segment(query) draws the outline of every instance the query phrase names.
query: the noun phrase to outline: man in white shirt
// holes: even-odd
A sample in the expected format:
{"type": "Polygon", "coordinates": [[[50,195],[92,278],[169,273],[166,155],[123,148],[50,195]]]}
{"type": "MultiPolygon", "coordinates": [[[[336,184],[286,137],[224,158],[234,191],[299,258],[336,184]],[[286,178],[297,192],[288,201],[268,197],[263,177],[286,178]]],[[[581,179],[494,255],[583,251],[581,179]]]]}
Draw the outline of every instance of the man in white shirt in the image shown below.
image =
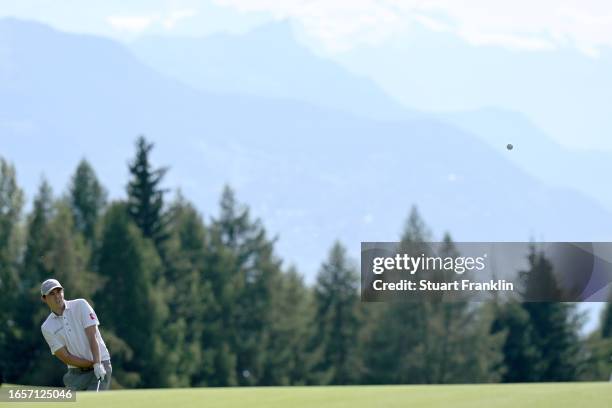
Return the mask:
{"type": "Polygon", "coordinates": [[[41,291],[42,301],[47,304],[51,312],[41,327],[42,333],[50,348],[52,353],[68,366],[68,372],[63,376],[64,383],[67,387],[77,390],[107,390],[110,386],[112,367],[110,363],[110,355],[98,329],[99,321],[94,311],[85,299],[65,300],[62,286],[56,279],[48,279],[41,284],[41,291]]]}

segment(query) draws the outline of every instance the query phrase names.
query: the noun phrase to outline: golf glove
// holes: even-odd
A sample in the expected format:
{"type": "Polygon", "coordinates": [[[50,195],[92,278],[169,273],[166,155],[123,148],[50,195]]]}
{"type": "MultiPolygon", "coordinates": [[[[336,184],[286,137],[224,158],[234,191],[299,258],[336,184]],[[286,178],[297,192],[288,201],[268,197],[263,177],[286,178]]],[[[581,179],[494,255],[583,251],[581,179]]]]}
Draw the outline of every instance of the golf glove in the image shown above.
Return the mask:
{"type": "Polygon", "coordinates": [[[103,381],[104,381],[106,375],[106,371],[104,367],[101,363],[97,363],[93,365],[95,376],[98,380],[103,381]]]}

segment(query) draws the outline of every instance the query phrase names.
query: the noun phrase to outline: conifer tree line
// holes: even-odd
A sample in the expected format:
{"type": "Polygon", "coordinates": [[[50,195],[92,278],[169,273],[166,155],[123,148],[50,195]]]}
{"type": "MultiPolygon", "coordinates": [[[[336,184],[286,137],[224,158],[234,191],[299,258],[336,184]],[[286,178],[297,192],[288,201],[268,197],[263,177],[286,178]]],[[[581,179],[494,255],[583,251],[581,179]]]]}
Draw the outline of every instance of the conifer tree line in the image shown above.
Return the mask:
{"type": "MultiPolygon", "coordinates": [[[[313,285],[307,285],[295,266],[285,266],[275,251],[275,240],[228,186],[222,192],[217,215],[208,222],[180,192],[172,198],[162,185],[167,168],[155,167],[151,160],[152,144],[140,136],[129,170],[125,199],[110,202],[90,163],[81,160],[65,192],[57,196],[45,180],[41,183],[28,214],[24,214],[25,199],[14,166],[0,157],[0,352],[0,380],[10,383],[62,386],[63,364],[51,355],[39,329],[50,310],[40,301],[40,282],[53,276],[63,283],[67,299],[85,298],[93,305],[101,321],[101,331],[112,356],[114,386],[128,388],[149,387],[465,383],[549,381],[607,380],[612,370],[612,305],[607,303],[599,329],[586,338],[580,336],[581,317],[573,304],[494,300],[486,303],[364,303],[360,302],[358,268],[341,243],[336,241],[323,261],[313,285]]],[[[406,246],[435,240],[414,206],[406,221],[400,241],[406,246]]],[[[551,272],[551,263],[534,246],[528,256],[531,273],[551,272]]],[[[450,234],[444,234],[444,251],[451,256],[456,251],[450,234]]]]}

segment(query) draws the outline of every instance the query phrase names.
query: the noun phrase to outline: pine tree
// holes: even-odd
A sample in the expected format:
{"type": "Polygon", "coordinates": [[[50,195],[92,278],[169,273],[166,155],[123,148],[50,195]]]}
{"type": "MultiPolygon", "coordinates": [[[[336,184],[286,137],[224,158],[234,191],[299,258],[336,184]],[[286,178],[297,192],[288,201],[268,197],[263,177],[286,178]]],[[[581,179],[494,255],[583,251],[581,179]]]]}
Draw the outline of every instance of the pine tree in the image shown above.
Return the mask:
{"type": "Polygon", "coordinates": [[[163,286],[160,282],[162,265],[152,243],[146,239],[130,219],[123,203],[112,203],[104,217],[102,237],[97,269],[104,281],[104,285],[94,298],[102,325],[111,331],[128,346],[133,356],[129,361],[115,361],[117,368],[117,378],[120,383],[128,382],[137,386],[156,387],[168,385],[171,367],[165,364],[165,354],[173,351],[164,349],[161,334],[168,317],[163,286]]]}
{"type": "Polygon", "coordinates": [[[208,321],[206,325],[209,329],[204,336],[204,348],[212,345],[214,351],[208,350],[205,359],[207,368],[202,381],[211,385],[254,385],[262,383],[266,368],[272,311],[281,273],[280,262],[274,254],[274,241],[267,238],[266,232],[259,220],[251,220],[249,209],[245,206],[238,204],[231,188],[225,187],[221,199],[221,212],[218,218],[214,219],[210,228],[210,237],[207,247],[207,265],[205,276],[215,297],[215,307],[208,316],[208,321]]]}
{"type": "Polygon", "coordinates": [[[168,349],[181,351],[173,355],[176,360],[170,362],[175,368],[170,383],[174,386],[190,386],[196,382],[203,358],[201,347],[205,315],[211,296],[209,285],[202,278],[204,273],[206,233],[202,219],[194,207],[190,204],[179,194],[169,211],[169,222],[168,226],[169,238],[167,243],[166,280],[169,297],[168,304],[172,318],[166,326],[165,344],[168,349]]]}
{"type": "Polygon", "coordinates": [[[287,272],[283,274],[280,285],[277,289],[276,303],[271,310],[272,314],[270,326],[270,332],[269,351],[264,374],[262,380],[262,385],[296,385],[319,384],[320,380],[315,369],[322,356],[322,348],[316,345],[315,308],[313,291],[305,285],[302,277],[294,267],[290,267],[287,272]]]}
{"type": "Polygon", "coordinates": [[[83,235],[74,226],[74,217],[70,207],[67,203],[60,201],[55,205],[54,216],[49,225],[51,245],[48,263],[52,275],[64,285],[65,295],[68,299],[83,298],[91,300],[93,295],[100,286],[100,280],[89,268],[91,255],[91,251],[85,242],[83,235]]]}
{"type": "MultiPolygon", "coordinates": [[[[0,290],[7,295],[10,295],[16,288],[17,273],[16,269],[17,261],[17,241],[19,230],[19,225],[23,203],[23,192],[17,184],[15,168],[0,158],[0,275],[0,290]]],[[[8,298],[3,298],[0,302],[9,302],[8,298]]],[[[5,311],[6,307],[0,307],[0,310],[5,311]]],[[[8,303],[0,303],[3,306],[8,303]]]]}
{"type": "Polygon", "coordinates": [[[236,302],[241,293],[243,280],[236,266],[237,261],[232,250],[225,243],[222,236],[222,231],[218,223],[212,223],[206,242],[206,250],[205,267],[201,281],[210,288],[209,307],[204,317],[201,348],[203,352],[202,365],[194,380],[194,385],[221,386],[234,386],[238,384],[237,356],[233,338],[236,334],[235,327],[236,302]]]}
{"type": "MultiPolygon", "coordinates": [[[[366,354],[367,376],[369,382],[376,383],[430,383],[435,380],[426,366],[430,363],[426,360],[428,343],[428,333],[426,328],[427,318],[427,304],[422,300],[407,303],[399,302],[385,304],[379,312],[380,315],[368,341],[368,350],[366,354]]],[[[428,255],[430,250],[423,244],[431,240],[431,233],[425,224],[416,207],[412,207],[404,226],[398,250],[402,253],[407,253],[416,256],[421,254],[428,255]]],[[[413,274],[411,278],[408,274],[405,279],[418,279],[413,274]]]]}
{"type": "Polygon", "coordinates": [[[163,257],[162,244],[168,237],[166,226],[167,221],[164,215],[164,194],[166,190],[161,188],[160,185],[167,170],[166,168],[153,169],[150,160],[150,155],[154,145],[141,136],[136,141],[136,155],[134,159],[129,165],[129,169],[131,177],[127,187],[128,199],[127,210],[134,222],[140,229],[144,237],[152,240],[163,257]]]}
{"type": "Polygon", "coordinates": [[[601,330],[601,336],[604,338],[612,338],[612,299],[610,299],[607,304],[602,315],[601,330]]]}
{"type": "Polygon", "coordinates": [[[584,342],[584,348],[582,356],[582,365],[580,375],[580,380],[585,381],[608,381],[612,375],[612,335],[609,328],[612,311],[610,302],[608,302],[601,316],[600,328],[589,335],[584,342]]]}
{"type": "Polygon", "coordinates": [[[533,326],[536,338],[536,344],[540,352],[545,365],[540,381],[572,381],[576,379],[579,370],[578,359],[580,347],[578,333],[579,329],[578,322],[575,317],[574,305],[567,303],[560,303],[547,302],[543,303],[526,303],[522,306],[528,311],[533,326]]]}
{"type": "Polygon", "coordinates": [[[525,382],[540,381],[544,367],[540,349],[536,343],[536,335],[529,315],[519,302],[510,301],[496,306],[495,317],[491,327],[491,332],[495,334],[500,333],[504,335],[504,341],[502,346],[503,358],[502,366],[503,374],[501,378],[503,382],[525,382]]]}
{"type": "Polygon", "coordinates": [[[34,199],[33,210],[29,217],[28,226],[26,248],[24,256],[23,273],[21,283],[23,289],[36,291],[40,283],[50,275],[49,255],[51,250],[51,237],[49,224],[54,214],[54,205],[51,188],[45,179],[44,179],[39,188],[37,195],[34,199]]]}
{"type": "Polygon", "coordinates": [[[530,269],[522,274],[526,283],[525,292],[526,299],[530,300],[537,299],[546,300],[542,302],[524,302],[523,307],[527,312],[534,331],[536,348],[538,348],[543,366],[539,381],[568,381],[575,380],[578,374],[579,336],[578,338],[579,324],[574,305],[568,303],[554,302],[558,298],[559,290],[552,265],[544,255],[532,246],[528,257],[530,269]]]}
{"type": "MultiPolygon", "coordinates": [[[[49,313],[48,308],[40,300],[40,285],[43,280],[52,277],[52,238],[50,223],[54,215],[54,205],[51,189],[47,182],[43,180],[35,197],[32,211],[28,217],[26,245],[20,273],[18,296],[14,305],[15,309],[15,321],[18,332],[18,338],[14,340],[12,353],[21,357],[12,361],[12,371],[19,377],[10,380],[26,384],[34,382],[31,374],[35,372],[36,365],[46,359],[48,363],[52,359],[47,345],[41,339],[40,326],[49,313]]],[[[61,377],[56,377],[56,386],[61,377]]]]}
{"type": "Polygon", "coordinates": [[[315,293],[317,336],[322,341],[323,355],[319,370],[330,373],[330,383],[335,384],[352,384],[358,382],[361,376],[363,369],[360,357],[361,353],[359,340],[360,336],[361,318],[359,306],[358,277],[356,268],[347,257],[345,248],[337,241],[331,249],[327,261],[323,264],[317,277],[315,293]]]}
{"type": "Polygon", "coordinates": [[[522,296],[524,301],[529,302],[551,302],[558,301],[561,297],[561,291],[556,277],[554,273],[552,264],[545,258],[543,253],[538,251],[534,244],[530,244],[529,253],[527,257],[530,267],[528,271],[520,271],[519,274],[523,284],[523,289],[522,296]]]}
{"type": "MultiPolygon", "coordinates": [[[[15,305],[19,296],[18,287],[18,270],[20,243],[20,221],[23,202],[23,193],[17,184],[15,168],[0,157],[0,293],[0,326],[4,329],[0,330],[0,355],[5,356],[13,355],[11,349],[19,334],[16,326],[15,305]]],[[[0,384],[3,378],[10,380],[15,378],[16,373],[10,371],[11,365],[8,360],[0,366],[0,384]]]]}
{"type": "Polygon", "coordinates": [[[79,164],[72,178],[70,186],[68,199],[74,218],[73,227],[82,234],[91,249],[95,238],[95,228],[102,211],[106,203],[106,199],[107,193],[98,180],[92,167],[84,158],[79,164]]]}
{"type": "MultiPolygon", "coordinates": [[[[490,333],[491,315],[488,311],[486,305],[471,302],[468,294],[460,293],[458,299],[442,302],[438,295],[429,299],[425,309],[429,315],[426,321],[426,329],[428,333],[429,345],[426,350],[429,363],[427,367],[432,372],[427,378],[432,378],[434,383],[487,382],[494,382],[499,380],[500,376],[499,367],[502,360],[501,346],[504,338],[502,334],[490,333]]],[[[457,259],[461,255],[456,248],[449,233],[445,233],[440,251],[437,255],[444,259],[449,258],[457,259]]],[[[433,272],[435,280],[442,282],[452,282],[457,277],[454,271],[441,271],[437,270],[433,272]]],[[[460,279],[467,279],[471,276],[469,272],[464,272],[460,279]]]]}

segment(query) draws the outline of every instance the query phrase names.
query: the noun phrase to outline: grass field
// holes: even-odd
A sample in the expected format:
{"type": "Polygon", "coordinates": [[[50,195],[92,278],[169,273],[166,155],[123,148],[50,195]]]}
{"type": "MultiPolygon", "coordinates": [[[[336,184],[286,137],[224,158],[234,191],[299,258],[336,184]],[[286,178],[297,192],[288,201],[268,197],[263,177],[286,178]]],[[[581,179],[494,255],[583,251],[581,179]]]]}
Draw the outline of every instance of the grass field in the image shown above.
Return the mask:
{"type": "MultiPolygon", "coordinates": [[[[45,403],[44,407],[62,406],[107,408],[208,407],[236,408],[240,407],[257,408],[292,408],[315,407],[346,408],[375,407],[416,407],[431,408],[435,407],[456,408],[478,407],[489,408],[542,407],[576,407],[583,408],[612,407],[612,383],[549,383],[543,384],[399,386],[294,387],[230,388],[155,389],[149,390],[111,391],[96,394],[91,392],[77,394],[77,403],[45,403]]],[[[19,408],[31,407],[42,408],[39,402],[29,403],[21,402],[19,408]]]]}

